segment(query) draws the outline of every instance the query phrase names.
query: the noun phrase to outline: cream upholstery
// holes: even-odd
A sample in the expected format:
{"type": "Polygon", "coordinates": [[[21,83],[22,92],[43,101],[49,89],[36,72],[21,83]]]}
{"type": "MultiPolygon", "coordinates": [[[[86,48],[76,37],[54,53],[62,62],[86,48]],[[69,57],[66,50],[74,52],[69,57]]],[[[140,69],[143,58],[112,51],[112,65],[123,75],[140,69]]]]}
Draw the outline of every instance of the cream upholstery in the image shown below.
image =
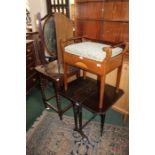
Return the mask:
{"type": "MultiPolygon", "coordinates": [[[[106,54],[103,50],[103,47],[110,47],[110,45],[93,42],[87,41],[86,42],[82,42],[69,45],[65,47],[65,52],[86,58],[98,61],[103,61],[106,56],[106,54]]],[[[123,51],[123,49],[119,47],[117,47],[112,49],[112,57],[113,57],[119,54],[123,51]]]]}

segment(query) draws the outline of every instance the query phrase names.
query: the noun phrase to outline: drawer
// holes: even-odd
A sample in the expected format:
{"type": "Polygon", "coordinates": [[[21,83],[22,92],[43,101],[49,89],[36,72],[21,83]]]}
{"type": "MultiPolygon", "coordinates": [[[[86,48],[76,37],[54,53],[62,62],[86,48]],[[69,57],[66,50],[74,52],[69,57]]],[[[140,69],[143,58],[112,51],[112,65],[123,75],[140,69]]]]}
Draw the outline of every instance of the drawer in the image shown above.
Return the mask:
{"type": "Polygon", "coordinates": [[[27,92],[36,84],[37,80],[37,74],[33,74],[35,75],[30,78],[26,80],[26,92],[27,92]]]}
{"type": "Polygon", "coordinates": [[[35,60],[34,55],[35,54],[31,53],[27,55],[26,58],[26,66],[30,64],[31,63],[35,63],[35,60]]]}
{"type": "Polygon", "coordinates": [[[26,78],[27,78],[33,74],[35,73],[34,66],[35,68],[35,63],[34,62],[30,64],[28,64],[28,66],[26,68],[26,78]]]}
{"type": "Polygon", "coordinates": [[[34,53],[34,50],[33,43],[29,43],[31,44],[27,44],[26,47],[26,55],[33,53],[34,53]]]}

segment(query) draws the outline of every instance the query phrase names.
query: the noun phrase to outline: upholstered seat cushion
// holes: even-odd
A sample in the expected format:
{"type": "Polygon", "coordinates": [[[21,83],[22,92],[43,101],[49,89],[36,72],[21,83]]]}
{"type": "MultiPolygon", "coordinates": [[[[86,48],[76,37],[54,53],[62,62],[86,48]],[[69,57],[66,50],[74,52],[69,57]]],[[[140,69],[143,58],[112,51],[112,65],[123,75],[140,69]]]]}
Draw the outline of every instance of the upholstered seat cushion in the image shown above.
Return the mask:
{"type": "MultiPolygon", "coordinates": [[[[103,60],[106,56],[106,52],[103,51],[103,47],[110,47],[110,45],[99,43],[87,41],[88,42],[84,42],[72,44],[65,47],[65,52],[73,54],[79,56],[90,59],[98,61],[103,61],[103,60]]],[[[123,49],[119,47],[117,47],[112,49],[112,57],[113,57],[119,54],[123,51],[123,49]]]]}

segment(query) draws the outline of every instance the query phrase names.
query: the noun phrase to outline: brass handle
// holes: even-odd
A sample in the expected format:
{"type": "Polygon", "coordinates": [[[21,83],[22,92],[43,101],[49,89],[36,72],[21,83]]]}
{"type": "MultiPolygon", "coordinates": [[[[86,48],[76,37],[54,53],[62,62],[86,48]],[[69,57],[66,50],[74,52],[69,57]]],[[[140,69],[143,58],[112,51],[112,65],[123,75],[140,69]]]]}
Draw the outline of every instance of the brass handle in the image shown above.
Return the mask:
{"type": "Polygon", "coordinates": [[[32,60],[32,57],[28,57],[28,60],[32,60]]]}
{"type": "Polygon", "coordinates": [[[32,81],[35,82],[36,80],[36,78],[33,78],[32,81]]]}
{"type": "Polygon", "coordinates": [[[33,67],[30,67],[31,72],[33,69],[33,67]]]}
{"type": "Polygon", "coordinates": [[[27,52],[30,52],[32,50],[28,49],[27,48],[27,52]]]}

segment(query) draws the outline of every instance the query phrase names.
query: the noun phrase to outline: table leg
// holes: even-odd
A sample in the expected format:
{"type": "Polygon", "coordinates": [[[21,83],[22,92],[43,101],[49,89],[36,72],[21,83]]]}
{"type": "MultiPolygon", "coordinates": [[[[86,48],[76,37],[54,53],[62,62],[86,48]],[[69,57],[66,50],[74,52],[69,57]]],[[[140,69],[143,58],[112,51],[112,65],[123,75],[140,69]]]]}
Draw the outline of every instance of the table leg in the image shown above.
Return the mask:
{"type": "Polygon", "coordinates": [[[116,85],[116,91],[120,90],[119,89],[121,76],[122,68],[122,64],[119,68],[118,66],[117,74],[116,85]]]}
{"type": "Polygon", "coordinates": [[[101,120],[101,137],[103,133],[104,124],[105,120],[105,114],[100,114],[101,120]]]}
{"type": "Polygon", "coordinates": [[[73,106],[74,119],[75,125],[75,129],[73,129],[77,131],[78,129],[78,117],[77,119],[78,115],[78,107],[75,105],[77,104],[72,102],[73,106]]]}

